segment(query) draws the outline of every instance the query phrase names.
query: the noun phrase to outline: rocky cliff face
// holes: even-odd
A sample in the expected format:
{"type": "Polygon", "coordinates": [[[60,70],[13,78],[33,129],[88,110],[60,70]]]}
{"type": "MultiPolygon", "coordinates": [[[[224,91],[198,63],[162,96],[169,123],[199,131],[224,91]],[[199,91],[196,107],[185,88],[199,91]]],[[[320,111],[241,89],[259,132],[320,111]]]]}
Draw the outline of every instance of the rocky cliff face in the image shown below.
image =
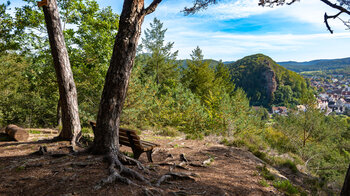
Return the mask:
{"type": "Polygon", "coordinates": [[[265,81],[265,91],[267,96],[268,102],[269,103],[271,103],[273,100],[274,94],[277,89],[276,75],[274,71],[270,68],[263,72],[262,75],[265,81]]]}

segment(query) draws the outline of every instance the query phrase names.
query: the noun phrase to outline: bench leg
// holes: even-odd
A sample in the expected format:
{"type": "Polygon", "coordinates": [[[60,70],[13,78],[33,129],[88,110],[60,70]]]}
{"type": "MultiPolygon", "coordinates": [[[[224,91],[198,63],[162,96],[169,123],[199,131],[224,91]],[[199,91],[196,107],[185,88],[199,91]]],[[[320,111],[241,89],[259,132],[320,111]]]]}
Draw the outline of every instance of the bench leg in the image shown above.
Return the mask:
{"type": "Polygon", "coordinates": [[[152,157],[153,150],[148,151],[145,153],[147,153],[147,157],[149,162],[153,162],[152,157]]]}
{"type": "Polygon", "coordinates": [[[137,151],[133,151],[134,157],[134,159],[138,160],[140,156],[142,153],[143,152],[137,151]]]}

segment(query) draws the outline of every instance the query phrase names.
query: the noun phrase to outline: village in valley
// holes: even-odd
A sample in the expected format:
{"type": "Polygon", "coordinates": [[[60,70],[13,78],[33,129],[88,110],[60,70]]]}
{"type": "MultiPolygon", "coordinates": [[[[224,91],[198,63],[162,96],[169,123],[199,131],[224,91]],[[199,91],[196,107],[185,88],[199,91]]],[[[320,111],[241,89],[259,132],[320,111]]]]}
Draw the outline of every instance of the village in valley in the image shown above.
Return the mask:
{"type": "Polygon", "coordinates": [[[315,87],[319,93],[318,93],[317,97],[318,107],[326,112],[326,116],[327,115],[333,112],[336,114],[350,115],[350,78],[346,75],[339,74],[330,75],[326,77],[318,76],[314,76],[310,77],[311,86],[315,87]]]}
{"type": "MultiPolygon", "coordinates": [[[[346,74],[326,74],[302,74],[306,79],[310,81],[310,85],[316,89],[317,93],[317,107],[323,111],[325,111],[325,115],[333,114],[340,115],[350,115],[350,76],[346,74]]],[[[271,114],[277,114],[287,116],[290,108],[283,106],[272,106],[271,109],[271,114]]],[[[305,105],[298,105],[297,108],[298,111],[305,111],[306,109],[305,105]]]]}

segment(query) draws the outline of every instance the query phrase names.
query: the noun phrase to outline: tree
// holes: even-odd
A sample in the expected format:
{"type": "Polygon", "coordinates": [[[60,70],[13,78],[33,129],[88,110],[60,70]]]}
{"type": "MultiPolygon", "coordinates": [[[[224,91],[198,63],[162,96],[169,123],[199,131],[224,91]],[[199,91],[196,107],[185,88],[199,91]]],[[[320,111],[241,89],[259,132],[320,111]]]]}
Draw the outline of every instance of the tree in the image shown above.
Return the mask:
{"type": "Polygon", "coordinates": [[[60,98],[60,102],[62,109],[62,130],[58,138],[70,140],[74,149],[76,143],[80,138],[81,134],[81,130],[78,109],[77,93],[68,55],[68,53],[64,39],[60,18],[57,5],[56,0],[51,0],[49,1],[45,0],[38,3],[38,6],[43,6],[43,10],[49,38],[51,49],[51,53],[53,58],[55,70],[59,88],[60,98]]]}
{"type": "Polygon", "coordinates": [[[141,27],[145,16],[153,12],[161,1],[162,0],[154,0],[146,9],[144,6],[144,0],[126,0],[124,3],[119,24],[119,30],[116,37],[112,56],[109,69],[108,69],[97,118],[97,125],[94,131],[95,136],[93,145],[91,149],[93,153],[98,154],[109,154],[107,153],[119,154],[119,131],[120,117],[124,102],[131,72],[135,58],[137,45],[141,32],[141,27]]]}
{"type": "Polygon", "coordinates": [[[101,99],[97,119],[97,124],[94,130],[94,139],[93,144],[90,149],[93,154],[103,154],[108,155],[110,167],[110,176],[102,182],[102,184],[111,183],[117,179],[124,182],[131,183],[130,180],[120,175],[122,173],[126,173],[139,179],[145,182],[149,182],[145,178],[136,172],[123,166],[119,159],[126,161],[127,157],[123,155],[119,152],[119,132],[120,118],[126,95],[132,68],[134,64],[137,46],[141,33],[141,27],[145,16],[155,11],[158,5],[163,0],[154,0],[146,9],[144,6],[144,0],[125,0],[119,22],[119,29],[116,37],[110,64],[106,77],[101,99]],[[117,166],[119,171],[114,168],[117,166]]]}
{"type": "MultiPolygon", "coordinates": [[[[326,12],[324,16],[324,21],[327,28],[330,32],[331,33],[333,33],[333,31],[329,25],[328,23],[328,19],[334,19],[338,18],[343,22],[346,27],[350,29],[350,21],[345,21],[338,17],[343,13],[350,16],[350,1],[348,0],[337,0],[338,3],[333,3],[332,1],[326,0],[319,0],[324,3],[330,7],[338,11],[338,13],[334,15],[328,15],[326,12]]],[[[193,14],[199,11],[199,10],[206,9],[209,5],[218,3],[218,2],[222,0],[195,0],[193,6],[188,8],[189,7],[184,7],[184,12],[186,15],[193,14]]],[[[291,1],[283,0],[259,0],[259,1],[258,5],[263,6],[267,6],[271,7],[276,6],[280,6],[285,4],[290,5],[300,0],[289,0],[291,1]]]]}
{"type": "Polygon", "coordinates": [[[214,69],[210,67],[210,63],[209,61],[205,61],[203,58],[202,50],[197,46],[197,48],[193,50],[191,56],[191,60],[187,61],[187,65],[188,65],[187,69],[184,70],[182,81],[184,84],[186,86],[194,93],[198,95],[201,99],[203,101],[205,100],[205,96],[209,95],[209,92],[213,93],[214,96],[217,96],[216,87],[214,82],[215,80],[215,74],[214,69]]]}
{"type": "Polygon", "coordinates": [[[173,48],[174,42],[169,42],[164,45],[164,39],[167,29],[163,29],[163,24],[156,18],[154,18],[153,23],[150,24],[151,29],[145,29],[145,38],[142,38],[142,44],[141,46],[145,48],[146,52],[150,53],[150,56],[146,56],[147,61],[144,67],[144,70],[146,74],[150,75],[155,77],[157,84],[163,85],[167,81],[171,79],[177,79],[177,73],[178,62],[177,64],[176,59],[178,51],[172,53],[171,50],[173,48]]]}
{"type": "Polygon", "coordinates": [[[14,26],[14,22],[10,14],[6,13],[6,11],[8,7],[10,4],[9,0],[6,4],[0,4],[0,54],[5,52],[7,50],[12,49],[19,46],[14,42],[13,41],[13,34],[11,33],[13,30],[14,26]]]}

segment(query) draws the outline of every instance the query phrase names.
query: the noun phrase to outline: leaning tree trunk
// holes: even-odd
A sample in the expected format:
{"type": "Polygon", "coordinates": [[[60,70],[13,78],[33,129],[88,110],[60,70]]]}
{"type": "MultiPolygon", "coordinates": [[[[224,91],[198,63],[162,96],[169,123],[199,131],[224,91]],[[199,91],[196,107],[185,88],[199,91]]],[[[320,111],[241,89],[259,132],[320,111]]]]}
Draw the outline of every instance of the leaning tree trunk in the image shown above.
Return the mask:
{"type": "Polygon", "coordinates": [[[67,50],[65,43],[63,34],[57,5],[56,0],[44,0],[38,3],[39,6],[43,6],[43,8],[51,49],[51,53],[53,58],[55,70],[59,88],[61,109],[62,109],[62,130],[59,136],[60,139],[71,140],[73,147],[74,147],[81,134],[81,129],[78,108],[77,93],[74,81],[67,50]]]}
{"type": "Polygon", "coordinates": [[[153,12],[161,1],[162,0],[154,0],[148,8],[144,9],[144,0],[125,0],[124,3],[122,12],[120,17],[118,33],[115,40],[114,47],[109,69],[107,73],[104,87],[100,103],[97,119],[97,125],[94,131],[94,142],[91,149],[94,154],[105,154],[119,151],[119,133],[120,117],[125,99],[131,71],[134,64],[136,49],[141,32],[141,26],[146,15],[153,12]]]}
{"type": "Polygon", "coordinates": [[[349,196],[350,194],[350,163],[345,177],[344,183],[342,188],[341,193],[340,195],[343,196],[349,196]]]}

